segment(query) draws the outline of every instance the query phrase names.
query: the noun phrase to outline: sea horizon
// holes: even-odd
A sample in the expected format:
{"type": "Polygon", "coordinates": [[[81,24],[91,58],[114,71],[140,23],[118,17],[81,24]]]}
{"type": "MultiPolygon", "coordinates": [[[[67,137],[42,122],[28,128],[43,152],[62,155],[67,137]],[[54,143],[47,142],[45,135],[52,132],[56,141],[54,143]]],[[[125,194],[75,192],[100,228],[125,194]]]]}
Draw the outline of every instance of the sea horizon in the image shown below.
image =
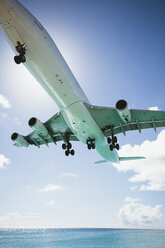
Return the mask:
{"type": "Polygon", "coordinates": [[[121,228],[91,228],[86,228],[7,228],[0,228],[0,248],[39,248],[103,248],[107,248],[111,247],[116,248],[156,248],[164,248],[165,240],[165,230],[154,229],[137,229],[129,228],[131,229],[121,228]]]}
{"type": "Polygon", "coordinates": [[[98,229],[103,230],[101,229],[105,230],[107,229],[108,230],[149,230],[153,231],[156,230],[161,231],[165,231],[165,229],[161,228],[133,228],[129,227],[131,228],[121,227],[0,227],[0,230],[9,229],[15,229],[13,230],[20,229],[39,229],[37,230],[44,229],[79,229],[77,230],[84,229],[91,229],[91,230],[95,229],[100,230],[98,229]]]}

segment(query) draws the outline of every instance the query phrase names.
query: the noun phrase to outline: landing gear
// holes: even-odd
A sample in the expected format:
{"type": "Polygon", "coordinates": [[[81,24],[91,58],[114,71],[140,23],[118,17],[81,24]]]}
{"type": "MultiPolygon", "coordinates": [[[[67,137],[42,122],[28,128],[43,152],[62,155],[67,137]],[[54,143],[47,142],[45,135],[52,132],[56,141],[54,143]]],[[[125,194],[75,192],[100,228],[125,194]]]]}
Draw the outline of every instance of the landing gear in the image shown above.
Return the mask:
{"type": "MultiPolygon", "coordinates": [[[[115,147],[117,150],[119,150],[119,144],[115,142],[118,142],[112,139],[112,142],[109,147],[112,152],[115,147]]],[[[108,143],[109,143],[109,142],[108,141],[108,143]]]]}
{"type": "Polygon", "coordinates": [[[74,149],[70,149],[72,148],[72,144],[69,142],[66,143],[63,143],[62,145],[62,149],[65,150],[66,150],[65,153],[66,156],[69,156],[70,153],[73,157],[75,153],[74,149]]]}
{"type": "Polygon", "coordinates": [[[115,147],[118,151],[119,149],[119,144],[117,142],[117,138],[118,137],[114,136],[113,130],[113,126],[112,125],[110,129],[111,129],[112,136],[107,138],[107,143],[111,145],[109,147],[112,152],[115,147]]]}
{"type": "Polygon", "coordinates": [[[23,58],[19,56],[15,56],[14,59],[15,63],[17,64],[24,63],[26,60],[24,55],[24,58],[23,58]]]}
{"type": "Polygon", "coordinates": [[[25,44],[21,44],[18,40],[17,44],[16,48],[15,46],[17,52],[19,53],[19,57],[18,55],[14,57],[14,60],[16,64],[25,63],[26,61],[25,53],[26,51],[26,45],[25,44]]]}
{"type": "Polygon", "coordinates": [[[94,141],[96,140],[89,138],[88,139],[86,142],[87,146],[89,150],[91,149],[95,149],[95,145],[94,141]]]}

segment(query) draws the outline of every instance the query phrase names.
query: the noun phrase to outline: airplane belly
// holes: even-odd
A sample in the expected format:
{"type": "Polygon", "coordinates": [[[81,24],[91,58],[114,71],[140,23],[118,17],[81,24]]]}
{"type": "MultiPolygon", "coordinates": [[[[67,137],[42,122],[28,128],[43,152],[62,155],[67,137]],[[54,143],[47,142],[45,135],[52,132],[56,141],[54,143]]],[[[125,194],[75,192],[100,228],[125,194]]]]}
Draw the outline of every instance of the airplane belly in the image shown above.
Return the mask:
{"type": "Polygon", "coordinates": [[[33,75],[41,85],[51,96],[55,100],[59,107],[67,107],[72,104],[79,101],[89,102],[65,61],[59,51],[54,42],[46,31],[36,18],[32,15],[21,5],[17,1],[13,0],[0,0],[0,24],[4,33],[10,44],[16,54],[15,46],[16,47],[18,41],[25,43],[27,48],[26,53],[26,62],[24,64],[27,68],[33,75]]]}

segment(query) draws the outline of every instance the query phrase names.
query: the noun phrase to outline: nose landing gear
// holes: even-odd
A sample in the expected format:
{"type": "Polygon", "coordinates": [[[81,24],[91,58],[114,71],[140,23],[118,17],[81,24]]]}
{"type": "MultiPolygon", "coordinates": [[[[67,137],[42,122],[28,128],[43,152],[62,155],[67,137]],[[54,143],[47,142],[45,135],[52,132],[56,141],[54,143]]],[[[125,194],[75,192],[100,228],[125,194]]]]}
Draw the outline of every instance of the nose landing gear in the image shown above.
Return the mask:
{"type": "Polygon", "coordinates": [[[19,53],[19,57],[18,55],[14,57],[14,60],[16,64],[25,63],[26,61],[25,53],[26,51],[26,45],[25,44],[21,44],[18,40],[17,44],[16,48],[15,46],[17,52],[19,53]]]}

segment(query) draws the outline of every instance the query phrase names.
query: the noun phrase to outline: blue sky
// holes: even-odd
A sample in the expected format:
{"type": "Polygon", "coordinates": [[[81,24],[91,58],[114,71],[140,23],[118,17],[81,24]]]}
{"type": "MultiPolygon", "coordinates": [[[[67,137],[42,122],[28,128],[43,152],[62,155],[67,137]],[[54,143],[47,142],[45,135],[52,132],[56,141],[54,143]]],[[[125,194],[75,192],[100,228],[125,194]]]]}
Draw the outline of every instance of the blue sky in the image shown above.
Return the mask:
{"type": "MultiPolygon", "coordinates": [[[[128,133],[126,137],[118,135],[122,153],[126,156],[143,154],[149,157],[147,161],[121,163],[123,164],[115,166],[110,163],[94,166],[94,161],[100,160],[100,156],[94,151],[88,151],[85,145],[78,143],[74,143],[76,153],[75,157],[65,157],[60,143],[56,146],[52,144],[48,148],[44,146],[39,149],[33,147],[19,149],[13,146],[9,136],[15,131],[25,135],[31,131],[27,124],[29,119],[34,115],[44,122],[58,111],[57,105],[33,78],[23,65],[17,66],[12,59],[14,55],[0,30],[1,59],[0,64],[0,166],[0,227],[128,227],[151,228],[165,228],[165,157],[164,153],[165,141],[165,133],[160,128],[155,135],[154,130],[143,130],[141,136],[137,131],[128,133]],[[3,96],[7,100],[6,105],[3,96]]],[[[164,111],[164,85],[165,73],[164,69],[165,47],[164,16],[165,6],[164,1],[133,0],[92,1],[57,1],[21,0],[20,2],[25,6],[36,16],[51,35],[90,101],[93,105],[114,106],[117,101],[122,98],[126,99],[130,108],[145,109],[156,107],[164,111]]]]}

